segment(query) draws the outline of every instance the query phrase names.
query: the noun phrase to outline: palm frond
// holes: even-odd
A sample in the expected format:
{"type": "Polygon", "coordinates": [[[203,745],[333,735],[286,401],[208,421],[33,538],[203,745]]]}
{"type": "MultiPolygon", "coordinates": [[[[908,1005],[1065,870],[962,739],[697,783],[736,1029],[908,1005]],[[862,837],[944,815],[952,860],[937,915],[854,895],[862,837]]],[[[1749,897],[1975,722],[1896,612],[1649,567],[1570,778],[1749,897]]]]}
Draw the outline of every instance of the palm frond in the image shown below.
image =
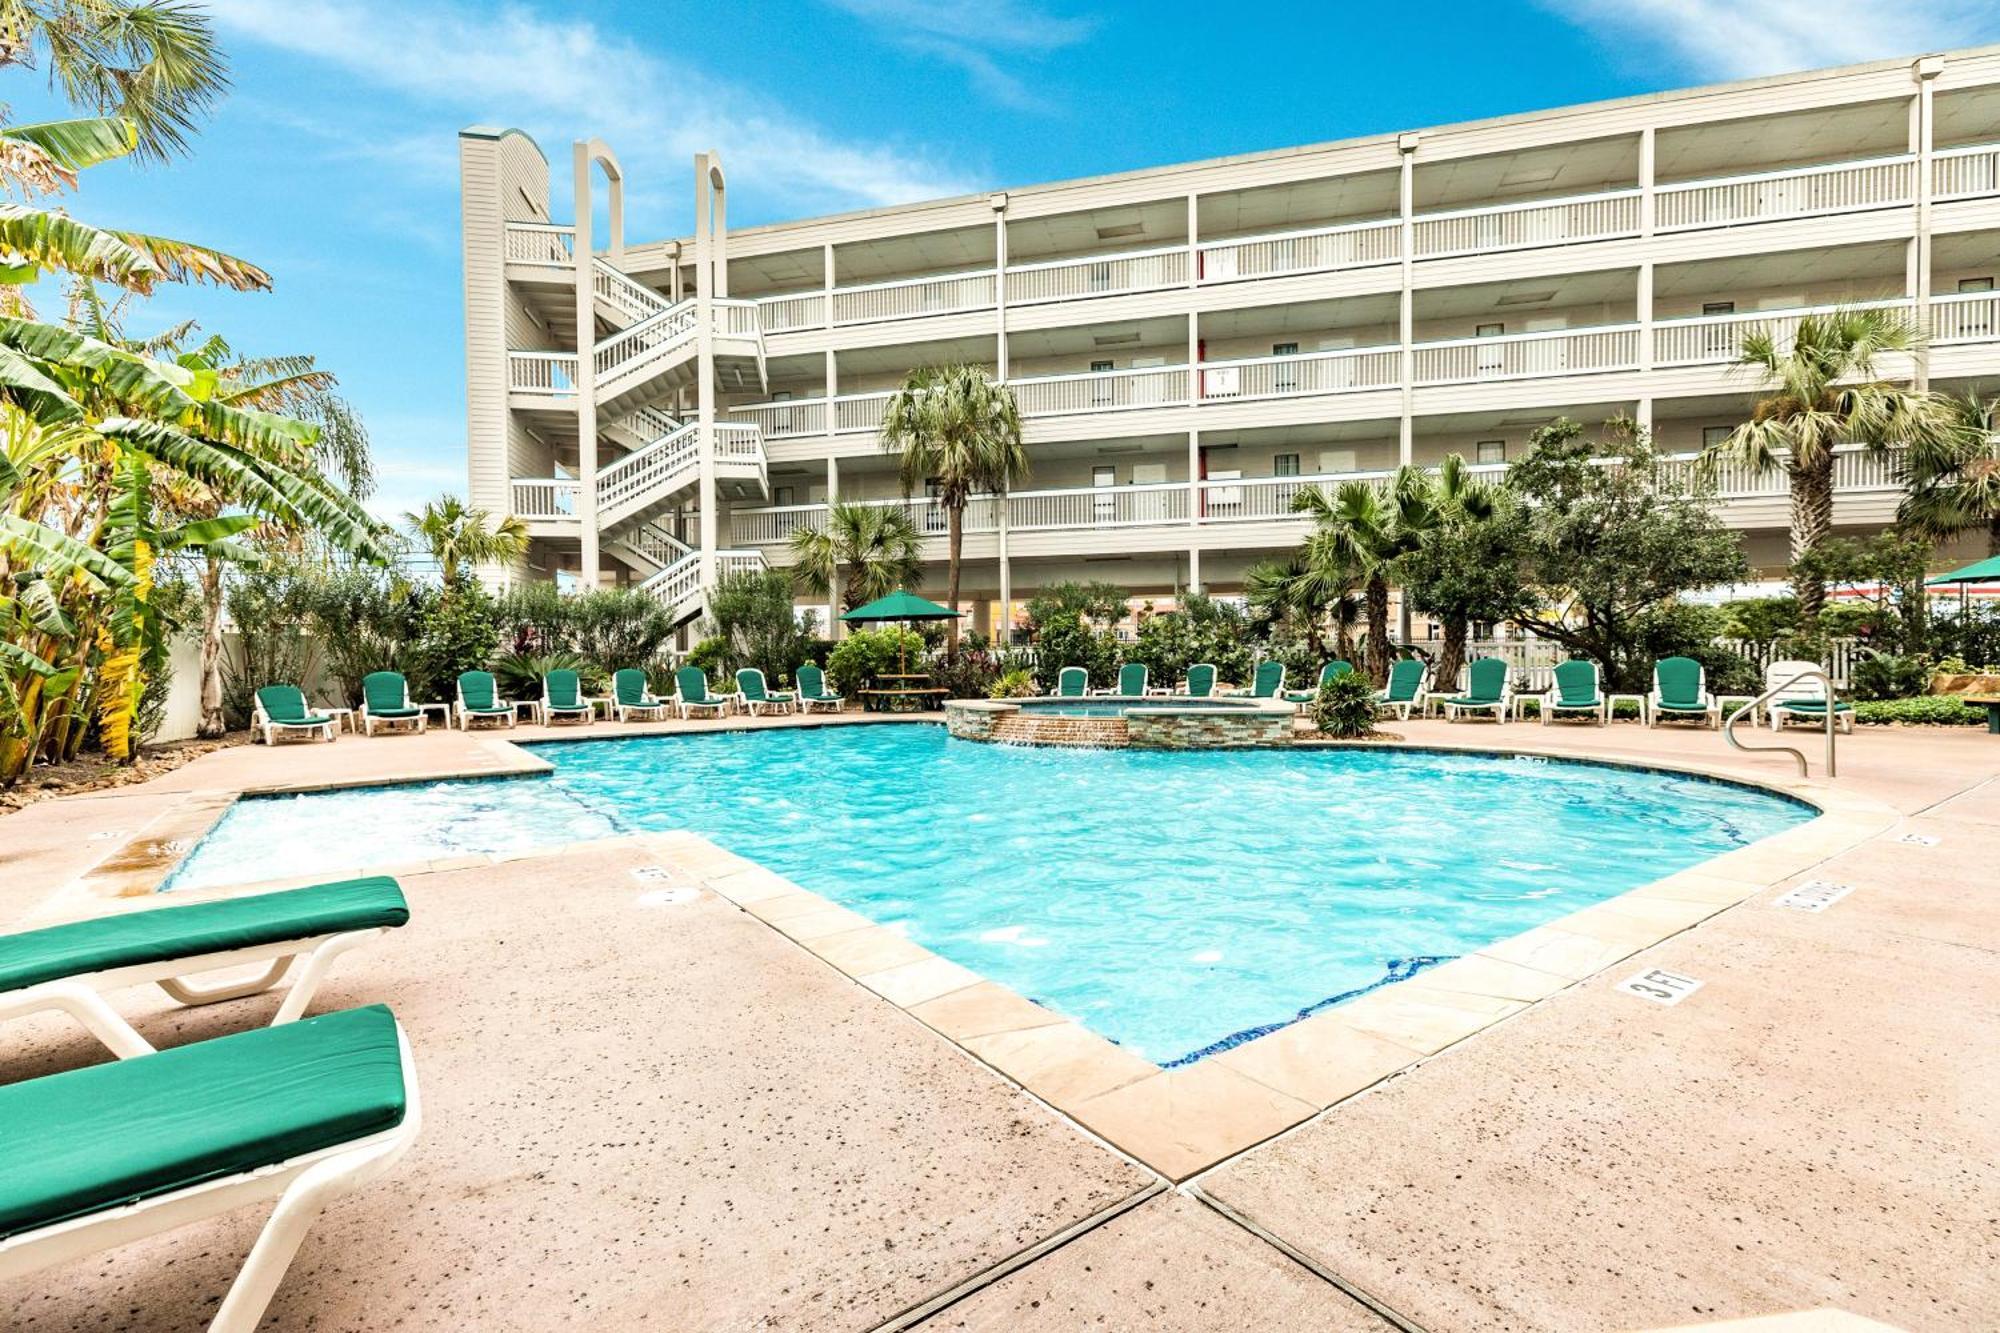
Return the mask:
{"type": "Polygon", "coordinates": [[[0,251],[9,253],[13,263],[67,272],[112,283],[133,291],[150,292],[163,271],[151,254],[122,234],[93,227],[58,212],[10,202],[0,202],[0,251]]]}

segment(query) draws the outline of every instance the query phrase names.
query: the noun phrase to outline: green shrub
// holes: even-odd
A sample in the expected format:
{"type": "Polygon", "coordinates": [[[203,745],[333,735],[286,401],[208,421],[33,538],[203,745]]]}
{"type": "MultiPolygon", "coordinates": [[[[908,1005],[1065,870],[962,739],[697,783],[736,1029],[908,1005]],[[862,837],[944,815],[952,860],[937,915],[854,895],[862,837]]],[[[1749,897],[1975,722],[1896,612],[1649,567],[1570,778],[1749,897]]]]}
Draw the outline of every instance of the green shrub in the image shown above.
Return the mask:
{"type": "Polygon", "coordinates": [[[1205,661],[1216,666],[1221,680],[1240,683],[1247,681],[1252,667],[1247,618],[1230,603],[1217,602],[1201,594],[1188,594],[1179,610],[1156,613],[1141,621],[1136,640],[1125,653],[1126,660],[1145,663],[1154,685],[1165,687],[1183,680],[1188,666],[1205,661]]]}
{"type": "Polygon", "coordinates": [[[1922,695],[1928,687],[1932,666],[1927,658],[1916,655],[1870,654],[1861,657],[1852,664],[1849,683],[1855,699],[1862,701],[1896,700],[1922,695]]]}
{"type": "Polygon", "coordinates": [[[917,633],[889,626],[878,629],[856,631],[838,643],[828,657],[826,671],[835,692],[851,697],[861,690],[872,687],[878,676],[897,671],[899,662],[906,659],[911,669],[922,670],[925,657],[923,640],[917,633]]]}
{"type": "Polygon", "coordinates": [[[456,679],[462,671],[485,668],[494,656],[501,635],[494,598],[477,581],[463,580],[445,593],[425,595],[416,639],[404,668],[412,698],[420,702],[446,701],[455,697],[456,679]]]}
{"type": "MultiPolygon", "coordinates": [[[[543,688],[543,676],[558,669],[578,671],[585,693],[596,693],[608,683],[608,677],[601,675],[589,661],[578,654],[561,652],[540,654],[504,652],[494,658],[491,667],[500,697],[516,700],[540,699],[543,688]]],[[[448,693],[441,697],[448,699],[454,696],[448,693]]]]}
{"type": "Polygon", "coordinates": [[[956,660],[935,662],[931,668],[932,684],[945,690],[949,699],[974,699],[988,697],[1001,672],[990,651],[974,649],[962,649],[956,660]]]}
{"type": "Polygon", "coordinates": [[[997,699],[1003,699],[1033,697],[1038,693],[1033,673],[1025,668],[1017,668],[1005,672],[998,677],[990,688],[989,697],[997,699]]]}
{"type": "Polygon", "coordinates": [[[249,725],[254,690],[272,683],[291,683],[306,689],[319,664],[320,644],[308,630],[313,591],[309,577],[294,569],[276,564],[268,568],[235,570],[224,594],[225,607],[238,632],[238,652],[223,664],[223,704],[228,725],[235,729],[249,725]]]}
{"type": "Polygon", "coordinates": [[[1059,616],[1035,628],[1034,639],[1038,654],[1036,675],[1045,690],[1052,690],[1063,667],[1078,666],[1085,668],[1092,688],[1104,688],[1114,684],[1120,660],[1119,644],[1112,633],[1094,628],[1083,618],[1073,613],[1059,616]]]}
{"type": "Polygon", "coordinates": [[[703,622],[703,634],[722,642],[720,666],[729,674],[742,667],[760,668],[773,685],[790,678],[797,666],[809,656],[814,640],[814,625],[801,623],[794,609],[793,585],[789,573],[775,570],[724,575],[709,597],[709,615],[703,622]]]}
{"type": "Polygon", "coordinates": [[[607,680],[615,670],[651,665],[674,631],[669,612],[651,595],[636,588],[599,589],[570,599],[574,641],[568,648],[591,662],[607,680]]]}
{"type": "Polygon", "coordinates": [[[1358,672],[1331,679],[1323,684],[1307,711],[1317,729],[1325,735],[1337,738],[1363,737],[1372,731],[1377,712],[1373,684],[1358,672]]]}
{"type": "Polygon", "coordinates": [[[1857,723],[1875,725],[1899,724],[1914,725],[1983,725],[1986,720],[1985,710],[1952,696],[1923,695],[1918,697],[1864,701],[1854,705],[1857,723]]]}
{"type": "Polygon", "coordinates": [[[325,574],[314,581],[310,593],[309,622],[326,655],[326,673],[341,705],[356,706],[361,701],[361,679],[377,670],[407,670],[414,645],[421,636],[424,615],[436,594],[383,571],[359,567],[325,574]]]}

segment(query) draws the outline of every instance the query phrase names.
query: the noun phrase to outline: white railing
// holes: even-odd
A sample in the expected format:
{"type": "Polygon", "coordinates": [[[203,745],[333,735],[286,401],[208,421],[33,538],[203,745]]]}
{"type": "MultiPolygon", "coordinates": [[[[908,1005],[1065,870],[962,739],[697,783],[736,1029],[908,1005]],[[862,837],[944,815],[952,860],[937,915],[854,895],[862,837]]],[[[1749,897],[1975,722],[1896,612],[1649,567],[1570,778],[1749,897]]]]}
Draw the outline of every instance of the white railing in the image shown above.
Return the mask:
{"type": "Polygon", "coordinates": [[[2000,338],[2000,293],[1967,293],[1931,297],[1930,327],[1932,342],[1946,344],[1990,341],[2000,338]]]}
{"type": "Polygon", "coordinates": [[[1188,251],[1184,246],[1154,250],[1012,265],[1007,268],[1007,299],[1009,306],[1149,290],[1185,285],[1188,274],[1188,251]]]}
{"type": "Polygon", "coordinates": [[[738,405],[729,409],[730,414],[758,427],[766,439],[822,435],[827,433],[828,399],[801,399],[778,402],[738,405]]]}
{"type": "Polygon", "coordinates": [[[598,341],[593,347],[593,363],[599,383],[630,373],[642,365],[666,356],[693,338],[697,324],[696,302],[684,300],[628,328],[598,341]]]}
{"type": "Polygon", "coordinates": [[[627,323],[636,323],[666,311],[673,304],[665,296],[631,278],[602,259],[593,259],[592,270],[593,293],[622,314],[627,323]]]}
{"type": "Polygon", "coordinates": [[[927,277],[835,289],[831,322],[837,325],[890,320],[987,308],[995,304],[996,276],[990,271],[927,277]]]}
{"type": "MultiPolygon", "coordinates": [[[[691,550],[639,585],[640,589],[652,597],[678,619],[698,613],[703,604],[705,591],[701,584],[701,552],[691,550]]],[[[764,555],[759,551],[729,549],[715,552],[715,574],[717,578],[745,572],[760,572],[768,567],[764,555]]]]}
{"type": "Polygon", "coordinates": [[[1204,521],[1264,520],[1303,518],[1292,511],[1293,498],[1307,487],[1318,486],[1330,492],[1342,484],[1357,481],[1369,483],[1379,489],[1384,488],[1393,474],[1384,470],[1340,474],[1213,480],[1201,482],[1196,514],[1204,521]]]}
{"type": "Polygon", "coordinates": [[[1656,366],[1735,362],[1741,358],[1744,337],[1757,332],[1767,332],[1783,345],[1788,345],[1803,318],[1812,314],[1824,314],[1836,309],[1894,309],[1908,313],[1912,307],[1908,301],[1892,300],[1858,303],[1845,307],[1822,306],[1659,321],[1655,326],[1653,360],[1656,366]]]}
{"type": "Polygon", "coordinates": [[[1204,363],[1200,368],[1200,397],[1203,402],[1313,395],[1398,386],[1400,373],[1397,347],[1333,350],[1285,356],[1262,357],[1204,363]]]}
{"type": "Polygon", "coordinates": [[[601,521],[615,522],[622,510],[645,498],[674,474],[698,468],[700,453],[700,428],[698,423],[690,423],[600,468],[597,475],[597,496],[601,521]]]}
{"type": "Polygon", "coordinates": [[[1414,384],[1423,385],[1584,373],[1636,368],[1640,334],[1637,326],[1616,326],[1421,343],[1414,347],[1414,384]]]}
{"type": "Polygon", "coordinates": [[[808,294],[765,297],[758,299],[762,330],[767,333],[822,327],[826,322],[827,297],[823,291],[808,294]]]}
{"type": "Polygon", "coordinates": [[[664,568],[689,553],[692,548],[665,530],[649,524],[640,524],[624,540],[633,549],[656,565],[664,568]]]}
{"type": "Polygon", "coordinates": [[[1633,189],[1569,198],[1427,214],[1413,220],[1413,255],[1422,258],[1562,244],[1638,234],[1641,192],[1633,189]]]}
{"type": "Polygon", "coordinates": [[[1026,415],[1045,416],[1185,404],[1189,401],[1189,372],[1185,365],[1010,379],[1021,412],[1026,415]]]}
{"type": "Polygon", "coordinates": [[[509,222],[504,229],[503,253],[505,262],[552,268],[569,268],[574,260],[574,227],[535,223],[509,222]]]}
{"type": "Polygon", "coordinates": [[[886,404],[893,395],[889,392],[837,396],[833,401],[835,414],[834,429],[836,433],[871,432],[879,428],[886,404]]]}
{"type": "Polygon", "coordinates": [[[736,338],[756,338],[761,336],[760,312],[757,302],[745,300],[719,299],[713,302],[715,313],[715,331],[718,336],[736,338]]]}
{"type": "Polygon", "coordinates": [[[574,479],[538,478],[518,478],[511,481],[510,494],[510,509],[513,515],[530,520],[571,520],[577,517],[576,504],[580,483],[574,479]]]}
{"type": "Polygon", "coordinates": [[[1021,492],[1008,496],[1008,520],[1011,531],[1140,526],[1187,522],[1189,488],[1184,482],[1021,492]]]}
{"type": "MultiPolygon", "coordinates": [[[[1663,456],[1658,460],[1660,485],[1693,489],[1698,484],[1712,486],[1714,495],[1720,500],[1788,497],[1790,480],[1782,467],[1760,468],[1722,454],[1706,459],[1700,453],[1663,456]]],[[[1834,449],[1834,487],[1836,494],[1900,491],[1901,487],[1896,475],[1900,460],[1899,450],[1880,450],[1865,445],[1844,445],[1834,449]]]]}
{"type": "Polygon", "coordinates": [[[1371,265],[1400,260],[1400,222],[1371,221],[1322,228],[1250,236],[1199,246],[1199,282],[1212,283],[1371,265]]]}
{"type": "Polygon", "coordinates": [[[509,388],[511,392],[555,396],[569,396],[576,392],[577,359],[575,353],[528,351],[508,351],[509,388]]]}
{"type": "Polygon", "coordinates": [[[808,504],[750,509],[741,508],[730,511],[729,539],[733,545],[742,546],[782,545],[788,543],[794,531],[820,527],[829,509],[826,504],[808,504]]]}
{"type": "Polygon", "coordinates": [[[1660,231],[1713,227],[1904,204],[1912,199],[1913,159],[1904,156],[1891,158],[1683,183],[1656,187],[1655,228],[1660,231]]]}
{"type": "Polygon", "coordinates": [[[1984,145],[1942,151],[1934,154],[1932,162],[1932,197],[1939,200],[1963,198],[2000,193],[2000,146],[1984,145]]]}

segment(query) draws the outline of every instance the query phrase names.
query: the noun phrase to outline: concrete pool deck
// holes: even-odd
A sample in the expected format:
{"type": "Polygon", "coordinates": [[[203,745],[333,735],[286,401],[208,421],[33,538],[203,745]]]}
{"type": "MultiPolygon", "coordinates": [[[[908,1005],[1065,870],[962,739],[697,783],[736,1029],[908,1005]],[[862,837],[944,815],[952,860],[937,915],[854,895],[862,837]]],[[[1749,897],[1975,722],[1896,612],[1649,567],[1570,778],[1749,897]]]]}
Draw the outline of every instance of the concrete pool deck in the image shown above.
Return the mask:
{"type": "MultiPolygon", "coordinates": [[[[1558,978],[1537,1004],[1513,999],[1486,1032],[1424,1052],[1435,1016],[1402,1002],[1354,1029],[1397,1064],[1275,1139],[1196,1164],[1119,1151],[1116,1117],[1067,1115],[1029,1079],[1002,1076],[980,1039],[1058,1028],[987,982],[913,999],[953,978],[874,950],[865,920],[830,950],[786,937],[792,887],[682,834],[403,873],[413,924],[335,972],[320,1007],[387,999],[412,1031],[429,1114],[424,1140],[399,1172],[330,1210],[278,1296],[276,1326],[597,1326],[867,1328],[907,1315],[938,1327],[1385,1327],[1355,1292],[1412,1327],[1642,1328],[1834,1306],[1914,1329],[1992,1324],[2000,1131],[1988,1109],[2000,1088],[2000,911],[1990,866],[2000,838],[2000,749],[1980,734],[1866,731],[1842,744],[1841,792],[1884,815],[1878,828],[1784,876],[1849,881],[1856,889],[1822,914],[1772,910],[1767,887],[1609,969],[1480,965],[1488,990],[1558,978]],[[1612,990],[1641,966],[1668,967],[1705,983],[1671,1008],[1612,990]],[[636,865],[661,864],[709,890],[686,904],[640,907],[636,865]],[[854,986],[833,952],[877,984],[854,986]]],[[[152,783],[36,805],[0,821],[0,921],[19,926],[105,909],[179,853],[142,853],[196,836],[236,792],[323,778],[340,784],[518,769],[505,741],[551,734],[520,730],[220,751],[152,783]]],[[[198,1327],[259,1219],[245,1214],[22,1280],[0,1294],[11,1327],[198,1327]]],[[[1713,733],[1413,722],[1393,727],[1414,741],[1644,760],[1782,780],[1790,763],[1730,754],[1713,733]]],[[[150,1037],[170,1043],[229,1029],[276,1005],[271,996],[187,1012],[137,990],[116,999],[150,1037]]],[[[97,1058],[61,1025],[18,1024],[4,1035],[8,1080],[97,1058]]],[[[1281,1098],[1278,1082],[1327,1078],[1334,1056],[1303,1050],[1285,1067],[1232,1073],[1281,1098]]],[[[1126,1113],[1157,1121],[1195,1091],[1161,1085],[1126,1113]]],[[[1142,1070],[1098,1099],[1165,1077],[1142,1070]]],[[[718,728],[638,723],[618,733],[718,728]]]]}

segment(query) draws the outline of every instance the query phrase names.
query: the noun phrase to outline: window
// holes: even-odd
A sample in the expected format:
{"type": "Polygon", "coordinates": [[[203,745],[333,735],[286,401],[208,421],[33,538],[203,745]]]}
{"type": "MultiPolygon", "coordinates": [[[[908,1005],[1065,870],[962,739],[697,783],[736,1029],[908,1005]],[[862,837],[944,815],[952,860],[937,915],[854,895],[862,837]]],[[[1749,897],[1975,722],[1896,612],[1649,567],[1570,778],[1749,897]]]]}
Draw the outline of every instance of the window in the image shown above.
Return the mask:
{"type": "MultiPolygon", "coordinates": [[[[1496,345],[1492,347],[1481,347],[1476,350],[1475,369],[1478,374],[1499,374],[1505,369],[1505,347],[1496,345]]],[[[1475,337],[1482,339],[1496,339],[1504,336],[1505,330],[1504,322],[1476,324],[1475,337]]]]}
{"type": "MultiPolygon", "coordinates": [[[[1273,381],[1273,390],[1280,393],[1295,392],[1299,389],[1299,372],[1295,366],[1283,365],[1276,368],[1273,381]]],[[[1296,342],[1273,343],[1272,350],[1273,357],[1294,357],[1298,354],[1299,346],[1296,342]]]]}
{"type": "Polygon", "coordinates": [[[1731,315],[1735,313],[1736,307],[1734,301],[1704,302],[1702,309],[1703,317],[1714,317],[1731,315]]]}
{"type": "Polygon", "coordinates": [[[1272,356],[1294,356],[1298,354],[1299,346],[1296,342],[1274,343],[1272,350],[1272,356]]]}
{"type": "Polygon", "coordinates": [[[786,485],[772,487],[772,502],[774,506],[781,507],[789,506],[795,503],[795,490],[793,486],[786,485]]]}
{"type": "MultiPolygon", "coordinates": [[[[1114,385],[1112,381],[1105,379],[1094,381],[1091,386],[1090,397],[1091,404],[1095,406],[1109,405],[1113,400],[1114,385]]],[[[1102,374],[1114,370],[1114,362],[1110,360],[1093,360],[1090,364],[1091,374],[1102,374]]]]}
{"type": "Polygon", "coordinates": [[[1985,277],[1963,278],[1957,281],[1957,291],[1961,294],[1990,293],[1995,291],[1995,280],[1992,276],[1985,277]]]}
{"type": "MultiPolygon", "coordinates": [[[[1740,354],[1739,340],[1741,328],[1733,323],[1719,323],[1708,327],[1703,337],[1703,352],[1709,356],[1732,359],[1740,354]]],[[[1734,301],[1704,302],[1702,313],[1704,318],[1715,318],[1733,315],[1736,309],[1734,301]]]]}
{"type": "Polygon", "coordinates": [[[1279,453],[1273,457],[1273,475],[1277,477],[1295,477],[1301,475],[1300,462],[1300,455],[1296,453],[1279,453]]]}
{"type": "Polygon", "coordinates": [[[1703,426],[1701,439],[1704,450],[1718,447],[1725,443],[1733,431],[1733,427],[1724,425],[1703,426]]]}
{"type": "Polygon", "coordinates": [[[1482,440],[1475,444],[1475,462],[1479,464],[1497,464],[1506,462],[1506,442],[1502,440],[1482,440]]]}

